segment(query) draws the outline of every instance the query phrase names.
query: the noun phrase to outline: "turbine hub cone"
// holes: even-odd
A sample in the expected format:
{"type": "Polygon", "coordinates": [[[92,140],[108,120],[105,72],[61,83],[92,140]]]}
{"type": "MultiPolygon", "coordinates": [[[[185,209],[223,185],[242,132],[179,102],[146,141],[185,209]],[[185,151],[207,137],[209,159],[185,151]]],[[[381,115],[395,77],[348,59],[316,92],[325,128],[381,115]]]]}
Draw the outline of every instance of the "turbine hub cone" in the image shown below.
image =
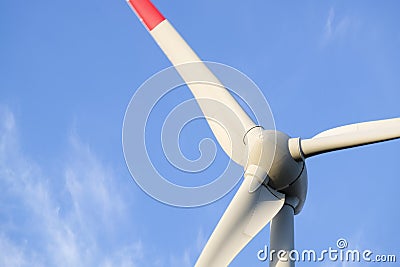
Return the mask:
{"type": "Polygon", "coordinates": [[[293,206],[296,214],[300,212],[306,198],[307,190],[307,173],[304,159],[296,160],[291,156],[289,149],[289,136],[279,131],[269,130],[263,130],[259,127],[253,129],[246,134],[246,142],[248,149],[248,159],[245,167],[246,171],[245,176],[255,177],[257,183],[253,183],[249,191],[253,191],[258,185],[263,184],[267,185],[280,192],[284,193],[291,200],[289,204],[293,206]]]}

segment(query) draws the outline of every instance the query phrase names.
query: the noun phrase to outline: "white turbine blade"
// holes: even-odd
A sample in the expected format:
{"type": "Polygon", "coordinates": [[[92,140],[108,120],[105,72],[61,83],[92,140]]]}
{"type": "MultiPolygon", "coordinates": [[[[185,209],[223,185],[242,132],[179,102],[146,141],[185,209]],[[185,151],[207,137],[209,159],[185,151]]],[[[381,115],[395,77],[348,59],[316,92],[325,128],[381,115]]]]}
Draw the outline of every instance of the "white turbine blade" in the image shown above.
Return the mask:
{"type": "Polygon", "coordinates": [[[400,138],[400,118],[395,118],[393,119],[381,120],[348,125],[331,129],[323,132],[310,139],[300,139],[298,144],[291,139],[292,145],[290,145],[291,153],[294,158],[299,158],[300,154],[304,157],[309,157],[323,153],[333,151],[370,144],[400,138]]]}
{"type": "Polygon", "coordinates": [[[259,186],[254,192],[248,191],[254,178],[247,176],[225,212],[208,241],[199,258],[195,266],[200,267],[216,267],[227,266],[244,247],[258,234],[279,211],[282,207],[285,199],[284,195],[264,185],[259,186]]]}
{"type": "Polygon", "coordinates": [[[221,83],[200,59],[185,41],[173,27],[154,6],[149,0],[128,0],[128,2],[139,17],[146,26],[152,36],[175,67],[178,72],[190,89],[205,116],[210,127],[221,146],[228,155],[236,162],[244,166],[246,159],[246,148],[243,139],[247,131],[256,125],[253,121],[221,83]],[[195,64],[181,64],[198,62],[195,64]]]}

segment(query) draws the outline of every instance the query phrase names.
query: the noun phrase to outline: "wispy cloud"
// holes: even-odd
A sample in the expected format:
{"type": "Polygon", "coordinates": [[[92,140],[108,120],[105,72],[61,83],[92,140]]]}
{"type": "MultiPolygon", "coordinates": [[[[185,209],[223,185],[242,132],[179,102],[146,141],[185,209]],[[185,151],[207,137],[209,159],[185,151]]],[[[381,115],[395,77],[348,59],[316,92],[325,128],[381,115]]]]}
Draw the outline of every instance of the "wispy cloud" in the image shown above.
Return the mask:
{"type": "Polygon", "coordinates": [[[336,15],[335,10],[332,6],[329,10],[325,24],[322,39],[322,44],[326,44],[338,38],[341,38],[345,36],[349,30],[349,29],[351,25],[351,21],[349,17],[347,16],[340,17],[336,15]]]}
{"type": "Polygon", "coordinates": [[[335,12],[333,8],[330,8],[327,20],[325,26],[325,37],[328,38],[332,36],[333,34],[333,25],[332,25],[334,20],[335,14],[335,12]]]}
{"type": "Polygon", "coordinates": [[[197,235],[195,241],[197,242],[192,242],[181,254],[177,256],[175,255],[171,255],[170,260],[170,266],[176,266],[189,267],[194,265],[197,259],[205,245],[207,241],[207,237],[202,229],[203,228],[199,228],[197,232],[197,235]]]}
{"type": "Polygon", "coordinates": [[[0,238],[0,266],[14,267],[25,266],[32,266],[34,267],[39,266],[43,266],[39,259],[33,255],[28,255],[29,253],[27,250],[26,246],[17,245],[12,241],[8,238],[3,235],[0,238]]]}
{"type": "Polygon", "coordinates": [[[205,246],[207,241],[207,237],[204,232],[202,228],[201,227],[198,231],[196,242],[196,252],[200,253],[201,251],[205,246]]]}
{"type": "Polygon", "coordinates": [[[78,136],[72,136],[70,156],[64,166],[60,166],[60,172],[54,176],[48,176],[46,166],[41,166],[25,155],[19,144],[17,127],[13,113],[2,107],[0,111],[0,244],[0,266],[7,266],[113,266],[120,266],[127,267],[142,266],[144,261],[144,246],[139,237],[132,237],[131,242],[115,241],[114,235],[116,227],[129,224],[125,214],[127,209],[114,182],[115,178],[111,169],[106,167],[95,155],[88,146],[80,142],[78,136]]]}

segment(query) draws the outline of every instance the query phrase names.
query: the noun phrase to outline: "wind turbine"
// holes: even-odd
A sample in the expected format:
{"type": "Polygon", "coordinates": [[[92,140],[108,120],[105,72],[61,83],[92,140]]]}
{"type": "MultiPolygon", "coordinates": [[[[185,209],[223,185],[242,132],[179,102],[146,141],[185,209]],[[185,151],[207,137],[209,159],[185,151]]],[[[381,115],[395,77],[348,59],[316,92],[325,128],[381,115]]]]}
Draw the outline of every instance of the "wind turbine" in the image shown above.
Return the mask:
{"type": "Polygon", "coordinates": [[[216,85],[191,83],[195,80],[205,79],[221,86],[219,81],[172,26],[149,0],[129,0],[127,1],[186,83],[197,101],[213,133],[223,149],[232,160],[244,167],[244,180],[213,232],[195,264],[200,267],[227,266],[237,255],[267,224],[271,221],[270,250],[286,252],[286,257],[273,259],[269,266],[294,266],[294,262],[288,258],[288,252],[294,249],[294,216],[302,210],[307,195],[307,174],[305,160],[310,157],[328,152],[375,143],[400,138],[400,118],[366,122],[348,125],[324,131],[309,139],[293,138],[279,131],[264,130],[262,126],[256,125],[248,115],[225,88],[216,85]],[[190,71],[181,67],[184,63],[199,62],[190,71]],[[207,98],[214,101],[200,101],[207,98]],[[228,107],[228,109],[220,109],[220,107],[228,107]]]}

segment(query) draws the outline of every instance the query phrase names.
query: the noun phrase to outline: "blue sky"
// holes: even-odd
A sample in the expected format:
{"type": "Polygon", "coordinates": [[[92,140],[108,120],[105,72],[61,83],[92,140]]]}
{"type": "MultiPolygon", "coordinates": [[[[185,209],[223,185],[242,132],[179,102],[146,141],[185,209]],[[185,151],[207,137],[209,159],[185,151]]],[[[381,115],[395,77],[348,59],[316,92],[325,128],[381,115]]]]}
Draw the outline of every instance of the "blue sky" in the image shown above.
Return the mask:
{"type": "MultiPolygon", "coordinates": [[[[191,266],[236,190],[213,204],[199,208],[185,209],[165,205],[144,194],[130,176],[123,157],[121,135],[124,112],[135,90],[148,78],[170,64],[124,1],[23,1],[1,1],[0,6],[0,266],[191,266]]],[[[227,64],[245,73],[260,86],[272,109],[277,128],[293,136],[310,137],[323,130],[345,124],[399,116],[400,82],[400,33],[397,1],[314,1],[284,2],[260,1],[256,3],[223,1],[180,1],[153,1],[203,59],[227,64]]],[[[346,238],[350,248],[370,249],[381,254],[397,254],[400,248],[397,197],[400,181],[398,172],[400,141],[390,142],[323,155],[308,160],[309,188],[308,198],[302,213],[296,217],[296,247],[300,249],[324,249],[335,246],[336,239],[346,238]]],[[[231,266],[266,266],[257,261],[256,252],[269,242],[267,226],[235,260],[231,266]]],[[[299,263],[298,266],[327,266],[326,263],[299,263]]],[[[366,266],[358,264],[332,263],[332,266],[366,266]]],[[[394,264],[369,264],[373,266],[394,266],[394,264]]],[[[199,135],[210,134],[205,128],[199,135]]]]}

